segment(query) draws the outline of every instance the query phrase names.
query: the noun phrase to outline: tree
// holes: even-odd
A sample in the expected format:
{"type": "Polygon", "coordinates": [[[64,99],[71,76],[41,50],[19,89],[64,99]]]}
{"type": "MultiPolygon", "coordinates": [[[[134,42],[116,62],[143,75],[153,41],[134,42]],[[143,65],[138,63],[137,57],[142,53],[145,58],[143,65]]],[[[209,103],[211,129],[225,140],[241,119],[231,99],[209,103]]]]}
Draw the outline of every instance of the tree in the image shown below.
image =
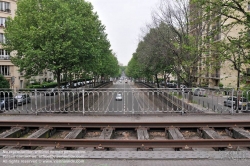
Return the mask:
{"type": "MultiPolygon", "coordinates": [[[[214,22],[215,24],[215,20],[220,28],[218,32],[223,34],[224,38],[221,39],[220,42],[210,42],[209,45],[210,45],[209,49],[215,48],[216,54],[218,55],[218,59],[222,62],[229,61],[232,65],[233,69],[238,72],[237,81],[237,90],[240,86],[240,74],[246,75],[246,71],[245,68],[249,65],[250,57],[249,31],[250,29],[250,14],[248,8],[249,2],[242,0],[222,0],[224,1],[218,0],[209,1],[203,0],[192,0],[192,2],[199,5],[201,10],[205,12],[204,16],[210,18],[210,20],[214,22]],[[234,34],[230,34],[231,31],[234,31],[234,34]]],[[[214,35],[209,37],[214,39],[214,35]]],[[[213,29],[210,30],[213,31],[213,29]]]]}
{"type": "Polygon", "coordinates": [[[137,59],[144,74],[150,74],[155,76],[159,88],[157,76],[159,73],[170,74],[170,73],[176,75],[177,77],[178,84],[183,83],[187,85],[187,86],[191,86],[192,84],[194,72],[198,72],[194,68],[198,63],[201,58],[202,51],[201,47],[202,29],[199,24],[192,24],[189,19],[189,12],[190,14],[189,6],[186,0],[176,0],[174,4],[169,3],[163,0],[160,5],[158,11],[153,14],[153,23],[150,25],[148,25],[148,31],[138,45],[136,52],[138,59],[137,59]],[[196,30],[191,33],[191,29],[192,30],[196,28],[196,30]]]}
{"type": "Polygon", "coordinates": [[[93,66],[92,66],[98,56],[99,48],[99,40],[105,28],[98,19],[97,14],[93,12],[93,8],[91,4],[82,0],[45,0],[41,1],[37,0],[22,0],[17,2],[17,9],[15,18],[8,18],[5,31],[6,42],[5,47],[8,51],[14,51],[15,55],[11,59],[14,65],[18,66],[20,68],[20,72],[24,72],[26,78],[28,77],[36,75],[45,69],[53,72],[57,79],[58,86],[60,84],[60,77],[61,73],[78,73],[83,71],[87,72],[91,70],[93,66]]]}
{"type": "Polygon", "coordinates": [[[134,53],[131,60],[129,62],[127,67],[125,71],[126,75],[126,76],[131,77],[136,79],[140,78],[142,73],[141,74],[141,69],[140,65],[138,61],[138,58],[136,53],[134,53]]]}
{"type": "Polygon", "coordinates": [[[10,84],[9,84],[8,80],[5,79],[3,75],[0,74],[0,88],[10,88],[10,84]]]}

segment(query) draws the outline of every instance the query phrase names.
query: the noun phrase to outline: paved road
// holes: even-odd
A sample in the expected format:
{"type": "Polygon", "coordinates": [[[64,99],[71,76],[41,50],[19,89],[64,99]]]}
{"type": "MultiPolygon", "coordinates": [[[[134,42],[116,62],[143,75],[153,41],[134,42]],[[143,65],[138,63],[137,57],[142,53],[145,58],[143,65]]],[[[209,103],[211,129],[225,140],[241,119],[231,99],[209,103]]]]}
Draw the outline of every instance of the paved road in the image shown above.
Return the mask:
{"type": "MultiPolygon", "coordinates": [[[[167,106],[155,96],[154,97],[154,92],[143,91],[142,89],[137,89],[139,88],[135,87],[133,82],[128,81],[126,84],[124,80],[122,82],[118,81],[106,90],[102,90],[102,94],[100,92],[98,96],[89,97],[89,99],[94,98],[95,102],[91,108],[87,108],[86,113],[89,114],[107,114],[105,115],[114,114],[145,114],[157,112],[157,113],[162,112],[163,112],[163,107],[165,110],[167,106]],[[122,96],[122,100],[120,101],[116,101],[116,96],[119,92],[122,96]],[[160,107],[159,105],[160,102],[160,107]]],[[[90,105],[92,104],[86,103],[84,104],[86,105],[90,105]]],[[[91,103],[91,100],[86,101],[91,103]]]]}
{"type": "MultiPolygon", "coordinates": [[[[143,92],[143,89],[137,89],[132,82],[125,83],[125,80],[122,80],[122,82],[118,81],[111,86],[110,88],[103,91],[102,94],[96,91],[88,92],[90,94],[95,94],[87,96],[89,100],[85,102],[83,108],[83,103],[81,99],[72,105],[67,111],[72,112],[83,112],[83,110],[87,113],[94,114],[92,113],[99,114],[146,114],[168,112],[175,111],[177,110],[172,109],[171,103],[168,107],[166,101],[161,98],[158,98],[156,93],[152,91],[143,92]],[[115,101],[116,94],[121,92],[123,99],[122,101],[115,101]],[[93,104],[93,100],[95,101],[93,104]]],[[[60,100],[60,106],[58,103],[57,107],[64,107],[69,103],[65,100],[64,95],[60,95],[59,99],[59,95],[51,96],[45,96],[43,92],[39,93],[39,91],[36,96],[30,94],[31,98],[31,103],[24,104],[19,106],[14,110],[6,110],[5,114],[6,113],[25,113],[23,114],[29,113],[33,114],[37,112],[52,112],[56,110],[55,107],[54,102],[60,100]]],[[[206,112],[231,113],[232,109],[223,105],[224,100],[226,100],[226,96],[223,96],[214,94],[212,95],[210,94],[206,97],[192,96],[193,100],[191,104],[195,104],[199,109],[206,112]]],[[[187,100],[188,94],[186,92],[184,95],[187,100]]],[[[70,94],[73,92],[67,92],[70,94]]]]}

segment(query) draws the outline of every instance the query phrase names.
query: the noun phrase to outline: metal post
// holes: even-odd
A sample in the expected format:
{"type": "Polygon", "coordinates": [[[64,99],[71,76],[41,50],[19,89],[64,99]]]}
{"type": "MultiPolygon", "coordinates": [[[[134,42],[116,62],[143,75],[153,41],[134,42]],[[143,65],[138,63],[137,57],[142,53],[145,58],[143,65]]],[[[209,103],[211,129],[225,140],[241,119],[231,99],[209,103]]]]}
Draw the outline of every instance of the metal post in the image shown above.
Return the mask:
{"type": "Polygon", "coordinates": [[[83,88],[82,93],[83,105],[83,116],[85,113],[84,100],[84,90],[83,88]]]}
{"type": "Polygon", "coordinates": [[[38,115],[37,104],[37,89],[35,89],[35,105],[36,115],[38,115]]]}
{"type": "Polygon", "coordinates": [[[184,113],[184,88],[182,88],[182,116],[184,113]]]}
{"type": "Polygon", "coordinates": [[[231,108],[231,113],[233,116],[233,99],[234,89],[232,89],[232,95],[231,108]]]}
{"type": "Polygon", "coordinates": [[[134,89],[132,89],[132,112],[134,112],[134,89]]]}

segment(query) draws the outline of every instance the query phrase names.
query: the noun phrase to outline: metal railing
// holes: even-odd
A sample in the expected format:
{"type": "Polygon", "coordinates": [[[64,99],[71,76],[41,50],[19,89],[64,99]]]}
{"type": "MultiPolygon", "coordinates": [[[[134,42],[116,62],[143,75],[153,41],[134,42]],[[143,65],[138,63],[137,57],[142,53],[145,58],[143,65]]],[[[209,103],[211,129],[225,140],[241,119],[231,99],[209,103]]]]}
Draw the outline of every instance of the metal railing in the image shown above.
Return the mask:
{"type": "Polygon", "coordinates": [[[148,88],[132,88],[128,89],[104,88],[80,88],[76,89],[67,89],[63,90],[55,89],[53,90],[29,89],[21,91],[3,90],[0,91],[1,96],[1,104],[0,113],[21,113],[25,114],[54,113],[80,113],[84,115],[87,114],[105,115],[114,114],[154,114],[175,113],[173,112],[182,113],[228,113],[232,114],[240,112],[246,112],[250,110],[250,103],[247,101],[250,96],[249,91],[219,90],[214,91],[208,90],[202,93],[193,89],[148,88]],[[122,98],[117,98],[117,94],[121,94],[122,98]]]}

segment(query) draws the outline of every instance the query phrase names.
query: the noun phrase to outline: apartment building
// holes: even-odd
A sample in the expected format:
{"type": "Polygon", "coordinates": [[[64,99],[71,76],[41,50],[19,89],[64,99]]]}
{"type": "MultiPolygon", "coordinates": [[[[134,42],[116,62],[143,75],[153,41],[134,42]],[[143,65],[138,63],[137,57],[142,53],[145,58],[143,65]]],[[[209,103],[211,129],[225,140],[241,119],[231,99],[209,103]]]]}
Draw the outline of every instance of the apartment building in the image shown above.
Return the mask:
{"type": "MultiPolygon", "coordinates": [[[[237,84],[238,72],[234,68],[231,62],[227,60],[219,62],[217,59],[219,55],[217,54],[216,50],[209,50],[210,48],[209,43],[205,42],[206,36],[210,36],[210,42],[216,43],[223,40],[227,40],[228,36],[234,37],[238,37],[240,31],[243,30],[244,26],[236,25],[226,30],[221,28],[222,21],[225,18],[219,14],[220,9],[218,7],[218,12],[210,13],[210,19],[201,17],[205,15],[205,11],[202,11],[202,7],[197,4],[191,2],[190,3],[190,19],[192,23],[190,34],[195,35],[201,36],[202,42],[200,46],[204,47],[204,46],[208,49],[203,52],[201,57],[197,65],[193,67],[193,80],[195,84],[202,85],[207,85],[211,88],[218,88],[220,83],[225,87],[236,88],[237,84]]],[[[227,19],[222,25],[228,25],[234,21],[233,19],[227,19]]],[[[247,70],[248,66],[241,66],[247,70]]],[[[239,84],[242,86],[244,84],[239,84]]],[[[244,7],[248,7],[247,5],[244,7]]]]}
{"type": "MultiPolygon", "coordinates": [[[[2,45],[0,44],[0,74],[1,74],[9,81],[10,85],[11,88],[16,89],[25,88],[28,82],[32,82],[31,83],[35,80],[38,82],[49,81],[49,80],[53,82],[54,78],[52,73],[45,70],[41,72],[38,76],[35,76],[29,79],[25,79],[23,76],[24,73],[19,72],[18,67],[14,66],[13,62],[12,64],[10,58],[13,54],[3,49],[2,45]]],[[[8,16],[13,18],[15,16],[15,12],[17,8],[17,3],[16,5],[17,0],[3,0],[5,1],[0,1],[0,43],[4,43],[5,42],[4,31],[5,27],[5,22],[8,16]]]]}

